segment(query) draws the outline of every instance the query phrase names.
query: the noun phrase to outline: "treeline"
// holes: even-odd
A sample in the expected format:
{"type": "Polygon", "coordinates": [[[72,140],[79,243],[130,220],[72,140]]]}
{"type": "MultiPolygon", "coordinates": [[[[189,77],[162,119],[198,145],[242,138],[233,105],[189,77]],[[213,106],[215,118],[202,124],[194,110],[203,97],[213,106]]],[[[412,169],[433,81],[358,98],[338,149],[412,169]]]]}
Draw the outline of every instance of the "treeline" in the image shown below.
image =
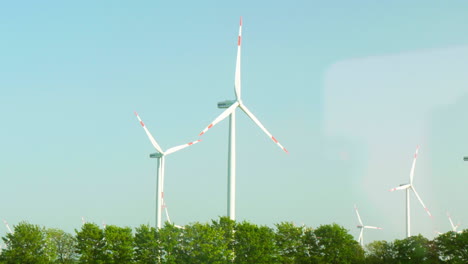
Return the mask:
{"type": "Polygon", "coordinates": [[[23,221],[14,227],[14,232],[2,237],[4,243],[0,257],[0,263],[17,264],[67,263],[120,263],[192,263],[196,264],[219,263],[292,264],[307,263],[367,263],[371,264],[386,263],[468,263],[468,229],[461,233],[449,232],[441,235],[432,240],[428,240],[420,235],[392,242],[376,241],[368,244],[364,250],[345,229],[337,224],[323,225],[315,229],[286,222],[276,224],[274,228],[260,226],[247,222],[235,222],[223,217],[210,223],[194,223],[181,228],[168,224],[159,230],[147,225],[142,225],[134,230],[128,227],[121,227],[110,225],[104,228],[92,223],[86,223],[73,235],[58,229],[43,228],[23,221]]]}

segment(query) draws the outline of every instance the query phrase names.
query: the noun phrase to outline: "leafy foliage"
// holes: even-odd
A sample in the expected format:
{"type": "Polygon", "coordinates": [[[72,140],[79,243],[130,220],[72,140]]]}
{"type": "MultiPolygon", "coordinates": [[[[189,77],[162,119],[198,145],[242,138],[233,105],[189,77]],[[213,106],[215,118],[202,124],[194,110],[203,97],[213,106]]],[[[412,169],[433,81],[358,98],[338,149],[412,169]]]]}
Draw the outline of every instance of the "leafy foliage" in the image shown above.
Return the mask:
{"type": "Polygon", "coordinates": [[[75,251],[76,245],[76,241],[74,237],[70,234],[63,231],[59,229],[54,229],[50,228],[45,230],[46,237],[47,241],[47,247],[50,255],[54,255],[56,257],[54,263],[59,263],[63,264],[76,263],[77,255],[75,251]]]}
{"type": "Polygon", "coordinates": [[[234,238],[235,242],[234,252],[235,256],[234,263],[255,263],[262,264],[278,263],[277,261],[279,254],[275,241],[275,234],[273,229],[263,226],[258,226],[247,222],[243,222],[236,225],[235,228],[234,238]]]}
{"type": "Polygon", "coordinates": [[[80,231],[76,231],[76,237],[77,241],[76,252],[80,255],[79,262],[89,264],[102,264],[106,263],[104,233],[99,227],[99,226],[93,223],[85,223],[82,227],[80,231]]]}
{"type": "Polygon", "coordinates": [[[132,229],[128,227],[124,228],[119,227],[112,225],[108,225],[104,231],[104,236],[105,244],[104,248],[106,263],[113,264],[126,263],[130,263],[133,259],[133,238],[132,229]]]}
{"type": "Polygon", "coordinates": [[[31,264],[35,264],[52,263],[55,258],[51,251],[47,250],[47,242],[46,236],[42,229],[39,226],[30,224],[25,222],[22,222],[14,227],[14,232],[9,234],[2,238],[6,245],[6,249],[2,251],[2,258],[4,262],[14,264],[18,263],[31,264]]]}
{"type": "Polygon", "coordinates": [[[444,263],[468,263],[468,229],[460,233],[448,232],[437,237],[431,241],[420,235],[391,242],[383,241],[375,241],[368,244],[365,251],[344,228],[336,224],[323,225],[315,229],[286,222],[278,223],[274,229],[266,226],[259,226],[245,221],[238,223],[224,217],[209,223],[193,223],[182,228],[166,223],[164,227],[158,230],[147,225],[136,227],[134,235],[131,228],[110,225],[103,229],[92,223],[84,224],[75,236],[58,229],[48,229],[23,222],[14,227],[14,233],[8,234],[2,237],[6,247],[0,254],[0,263],[12,264],[81,263],[105,264],[112,263],[164,264],[195,263],[211,263],[300,264],[365,263],[369,264],[444,263]]]}
{"type": "Polygon", "coordinates": [[[142,225],[136,228],[136,231],[134,239],[134,257],[135,263],[142,264],[146,264],[157,263],[156,260],[160,259],[161,245],[159,238],[159,233],[157,233],[155,228],[148,225],[142,225]]]}
{"type": "Polygon", "coordinates": [[[452,232],[448,232],[437,237],[434,241],[438,252],[439,257],[447,262],[445,263],[468,263],[468,229],[466,229],[460,233],[452,232]]]}
{"type": "Polygon", "coordinates": [[[317,228],[314,233],[318,239],[318,250],[321,257],[324,262],[333,264],[338,263],[346,264],[351,263],[362,263],[364,260],[364,251],[357,241],[354,240],[353,236],[348,233],[346,229],[334,223],[331,225],[323,225],[317,228]]]}

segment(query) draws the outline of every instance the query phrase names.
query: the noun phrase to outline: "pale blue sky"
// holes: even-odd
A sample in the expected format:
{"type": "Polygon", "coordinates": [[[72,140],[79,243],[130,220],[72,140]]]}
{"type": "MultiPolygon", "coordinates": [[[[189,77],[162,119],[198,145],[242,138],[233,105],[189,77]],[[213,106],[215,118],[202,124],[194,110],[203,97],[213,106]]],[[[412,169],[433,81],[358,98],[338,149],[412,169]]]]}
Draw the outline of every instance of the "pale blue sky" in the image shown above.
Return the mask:
{"type": "MultiPolygon", "coordinates": [[[[0,216],[13,224],[22,220],[71,231],[81,225],[81,215],[90,221],[134,227],[144,223],[154,224],[156,163],[147,156],[154,150],[133,114],[137,110],[163,149],[197,139],[199,132],[220,113],[216,102],[234,97],[233,84],[239,16],[243,16],[242,93],[244,102],[291,154],[286,155],[265,136],[242,112],[238,112],[237,219],[270,225],[284,220],[312,226],[337,222],[357,235],[353,204],[357,203],[365,224],[381,226],[385,230],[365,232],[365,240],[402,238],[404,234],[404,193],[389,193],[388,189],[407,181],[415,146],[421,144],[415,179],[416,189],[434,215],[434,220],[429,219],[412,196],[413,232],[432,237],[434,229],[449,230],[446,209],[467,229],[467,197],[462,187],[467,186],[468,162],[463,163],[462,155],[468,155],[467,122],[468,67],[467,2],[459,1],[308,1],[236,1],[228,4],[217,1],[176,2],[82,1],[78,2],[42,1],[5,2],[0,9],[0,118],[2,122],[0,133],[0,174],[2,185],[0,216]]],[[[222,122],[202,137],[204,142],[167,157],[165,195],[172,220],[178,224],[210,220],[226,213],[227,122],[222,122]]]]}

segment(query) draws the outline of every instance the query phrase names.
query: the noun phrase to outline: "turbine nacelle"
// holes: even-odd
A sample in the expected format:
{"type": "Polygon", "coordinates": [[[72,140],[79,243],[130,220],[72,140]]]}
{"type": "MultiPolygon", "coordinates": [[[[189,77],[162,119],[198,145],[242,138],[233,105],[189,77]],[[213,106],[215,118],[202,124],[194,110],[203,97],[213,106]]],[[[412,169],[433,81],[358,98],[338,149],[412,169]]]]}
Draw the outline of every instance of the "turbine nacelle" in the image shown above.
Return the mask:
{"type": "Polygon", "coordinates": [[[237,100],[224,100],[226,101],[218,102],[218,108],[223,109],[224,109],[228,108],[234,104],[237,100]]]}
{"type": "Polygon", "coordinates": [[[158,153],[153,153],[148,156],[151,158],[160,158],[164,156],[164,154],[157,152],[158,153]]]}

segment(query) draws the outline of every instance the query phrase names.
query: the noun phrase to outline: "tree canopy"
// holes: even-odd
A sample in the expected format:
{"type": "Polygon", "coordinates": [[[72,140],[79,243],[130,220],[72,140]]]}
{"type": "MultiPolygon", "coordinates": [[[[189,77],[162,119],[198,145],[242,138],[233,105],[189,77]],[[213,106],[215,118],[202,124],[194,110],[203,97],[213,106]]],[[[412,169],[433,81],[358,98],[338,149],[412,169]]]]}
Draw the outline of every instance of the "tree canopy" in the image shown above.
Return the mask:
{"type": "Polygon", "coordinates": [[[304,226],[297,226],[289,222],[278,223],[273,228],[266,226],[260,226],[247,222],[236,222],[224,217],[206,223],[193,223],[180,228],[167,223],[159,230],[144,224],[133,230],[129,227],[121,227],[110,225],[104,228],[92,223],[86,223],[72,235],[58,229],[46,228],[24,222],[14,226],[14,232],[6,234],[2,239],[6,248],[1,251],[0,263],[13,264],[78,263],[100,264],[109,263],[126,263],[151,264],[207,263],[304,264],[362,263],[373,264],[387,263],[391,264],[416,263],[468,263],[468,229],[460,233],[448,232],[430,240],[420,235],[390,242],[384,241],[374,241],[363,248],[346,229],[336,224],[322,225],[315,229],[304,226]]]}

